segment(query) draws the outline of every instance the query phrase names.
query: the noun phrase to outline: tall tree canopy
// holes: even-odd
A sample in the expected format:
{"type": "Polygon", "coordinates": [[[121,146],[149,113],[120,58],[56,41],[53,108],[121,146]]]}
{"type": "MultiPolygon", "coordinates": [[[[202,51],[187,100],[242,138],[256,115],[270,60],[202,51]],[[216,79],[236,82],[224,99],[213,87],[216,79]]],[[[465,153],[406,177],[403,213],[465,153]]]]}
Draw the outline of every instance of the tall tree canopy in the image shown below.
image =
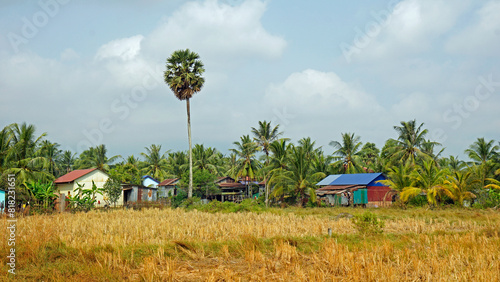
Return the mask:
{"type": "Polygon", "coordinates": [[[192,159],[192,144],[191,131],[190,108],[190,98],[196,93],[200,91],[204,84],[205,80],[202,76],[205,70],[202,62],[198,54],[187,49],[183,50],[177,50],[167,59],[166,70],[164,73],[164,80],[168,86],[179,100],[185,100],[187,109],[188,138],[189,142],[189,177],[188,198],[192,197],[193,184],[192,159]]]}

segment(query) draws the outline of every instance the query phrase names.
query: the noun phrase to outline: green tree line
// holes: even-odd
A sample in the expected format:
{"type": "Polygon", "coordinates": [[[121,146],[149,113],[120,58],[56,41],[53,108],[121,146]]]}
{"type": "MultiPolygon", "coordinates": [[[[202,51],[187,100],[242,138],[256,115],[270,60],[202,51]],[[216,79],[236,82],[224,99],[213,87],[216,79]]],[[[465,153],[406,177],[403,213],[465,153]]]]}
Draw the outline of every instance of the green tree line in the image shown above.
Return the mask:
{"type": "MultiPolygon", "coordinates": [[[[254,181],[266,181],[267,203],[285,202],[299,205],[316,204],[315,183],[330,174],[382,172],[388,177],[384,184],[399,192],[401,203],[436,205],[447,204],[462,205],[470,199],[479,207],[494,207],[500,205],[500,145],[498,141],[479,138],[464,150],[467,160],[461,160],[455,156],[444,157],[442,144],[427,139],[428,130],[414,120],[409,120],[394,126],[395,138],[388,139],[381,149],[371,142],[363,143],[355,133],[342,133],[326,147],[317,146],[315,141],[309,137],[303,138],[294,143],[279,130],[279,126],[266,121],[259,121],[257,127],[253,127],[229,148],[229,154],[224,154],[215,148],[196,143],[192,149],[193,184],[195,197],[204,195],[209,191],[213,194],[217,189],[212,183],[217,177],[230,176],[236,179],[250,179],[254,181]]],[[[46,133],[38,134],[34,125],[15,123],[4,127],[0,133],[0,159],[1,187],[6,187],[7,174],[15,174],[19,189],[18,196],[20,200],[31,199],[35,187],[46,187],[39,183],[50,183],[58,177],[76,169],[97,168],[107,173],[115,180],[121,183],[140,184],[143,176],[148,175],[160,181],[170,178],[180,178],[187,193],[189,184],[189,151],[172,151],[164,148],[159,144],[152,144],[144,148],[139,156],[109,156],[107,148],[104,144],[89,148],[81,153],[60,150],[61,145],[50,141],[46,133]]],[[[41,188],[36,188],[39,195],[49,195],[41,188]]],[[[47,196],[43,196],[43,205],[47,205],[47,196]]]]}

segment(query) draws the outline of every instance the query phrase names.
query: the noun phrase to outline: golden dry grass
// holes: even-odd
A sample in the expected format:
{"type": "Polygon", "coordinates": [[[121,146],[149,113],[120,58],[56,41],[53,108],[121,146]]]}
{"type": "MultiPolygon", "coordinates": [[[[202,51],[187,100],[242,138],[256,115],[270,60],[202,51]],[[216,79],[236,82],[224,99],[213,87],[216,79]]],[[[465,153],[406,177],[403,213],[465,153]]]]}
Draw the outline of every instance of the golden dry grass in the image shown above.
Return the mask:
{"type": "MultiPolygon", "coordinates": [[[[16,278],[6,274],[7,239],[4,231],[0,240],[3,269],[0,279],[60,281],[70,280],[81,281],[291,281],[483,281],[500,281],[500,215],[494,211],[471,211],[463,210],[441,211],[380,209],[373,212],[386,219],[384,235],[360,236],[349,219],[335,220],[335,214],[354,210],[305,209],[272,213],[207,213],[177,209],[149,209],[144,211],[121,210],[106,212],[95,211],[87,213],[31,216],[18,220],[16,241],[18,261],[16,278]],[[331,239],[326,236],[329,227],[335,235],[331,239]]],[[[6,231],[7,221],[1,220],[0,227],[6,231]]]]}

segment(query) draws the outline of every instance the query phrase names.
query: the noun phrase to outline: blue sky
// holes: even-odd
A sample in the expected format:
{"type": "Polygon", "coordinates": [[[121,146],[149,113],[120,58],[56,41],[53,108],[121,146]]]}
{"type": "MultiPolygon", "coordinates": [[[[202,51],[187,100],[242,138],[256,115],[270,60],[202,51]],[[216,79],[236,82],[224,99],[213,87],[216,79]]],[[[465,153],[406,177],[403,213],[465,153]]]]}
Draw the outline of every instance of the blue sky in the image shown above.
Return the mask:
{"type": "Polygon", "coordinates": [[[303,137],[310,137],[329,154],[333,151],[328,142],[341,139],[341,133],[352,132],[360,136],[363,142],[374,142],[381,148],[387,139],[397,137],[393,127],[403,121],[415,119],[429,130],[429,138],[442,143],[446,149],[443,155],[458,155],[465,158],[463,152],[477,137],[500,140],[500,76],[498,51],[500,47],[500,0],[466,1],[420,0],[386,1],[211,0],[199,1],[156,0],[134,1],[101,1],[57,0],[23,1],[6,0],[0,4],[0,125],[26,121],[37,126],[39,133],[47,131],[50,140],[79,153],[87,147],[105,143],[111,154],[137,155],[151,144],[161,144],[163,149],[182,150],[187,149],[186,104],[177,100],[163,82],[164,61],[174,50],[188,48],[199,53],[206,67],[206,85],[192,100],[192,120],[193,142],[215,147],[224,152],[261,120],[279,123],[286,136],[295,141],[303,137]]]}

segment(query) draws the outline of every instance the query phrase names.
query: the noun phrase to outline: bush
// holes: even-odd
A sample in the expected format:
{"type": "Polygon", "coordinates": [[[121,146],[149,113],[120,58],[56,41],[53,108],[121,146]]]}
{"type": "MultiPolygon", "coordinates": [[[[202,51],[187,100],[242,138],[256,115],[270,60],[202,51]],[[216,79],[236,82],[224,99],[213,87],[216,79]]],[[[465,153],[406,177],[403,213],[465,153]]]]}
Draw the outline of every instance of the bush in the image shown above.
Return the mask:
{"type": "Polygon", "coordinates": [[[488,190],[484,190],[476,191],[475,193],[477,197],[474,201],[473,207],[482,209],[487,208],[496,208],[500,207],[500,190],[490,189],[488,190]]]}
{"type": "Polygon", "coordinates": [[[353,223],[360,234],[366,235],[367,234],[381,234],[385,225],[385,223],[381,220],[374,214],[370,212],[365,212],[364,214],[360,215],[356,215],[353,219],[353,223]]]}
{"type": "Polygon", "coordinates": [[[410,198],[408,202],[407,201],[408,206],[418,207],[422,207],[427,205],[428,203],[426,195],[417,195],[417,196],[410,198]]]}
{"type": "Polygon", "coordinates": [[[180,206],[183,202],[183,201],[187,199],[187,194],[184,190],[178,189],[178,191],[177,195],[171,197],[171,206],[174,208],[176,208],[180,206]]]}
{"type": "Polygon", "coordinates": [[[193,197],[185,199],[179,206],[179,207],[189,209],[189,208],[193,208],[196,206],[202,205],[201,204],[201,199],[198,197],[194,197],[193,195],[193,197]]]}

